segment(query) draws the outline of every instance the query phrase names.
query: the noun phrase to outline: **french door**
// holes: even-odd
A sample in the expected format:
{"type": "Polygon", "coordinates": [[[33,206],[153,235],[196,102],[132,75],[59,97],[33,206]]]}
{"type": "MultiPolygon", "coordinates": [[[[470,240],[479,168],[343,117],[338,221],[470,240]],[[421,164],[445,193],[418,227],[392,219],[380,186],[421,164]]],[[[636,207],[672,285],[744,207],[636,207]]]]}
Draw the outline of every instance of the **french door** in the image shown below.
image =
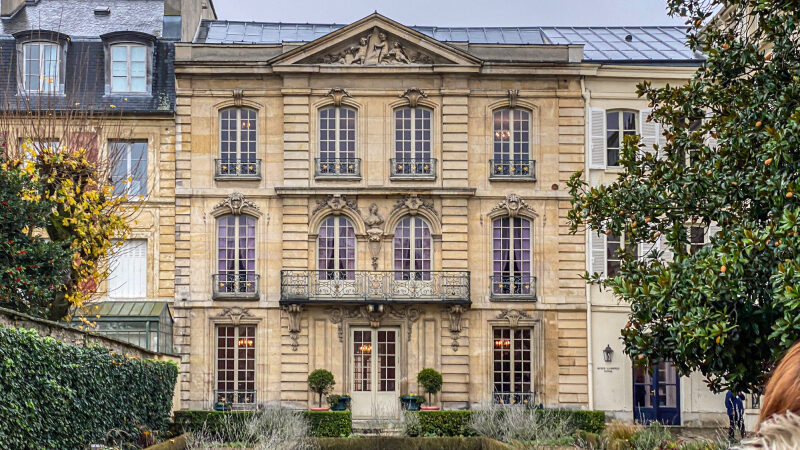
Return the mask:
{"type": "Polygon", "coordinates": [[[634,367],[633,375],[634,421],[646,424],[656,421],[666,425],[680,425],[680,380],[676,369],[671,362],[662,361],[651,367],[634,367]]]}
{"type": "Polygon", "coordinates": [[[352,399],[351,406],[353,418],[398,418],[399,410],[398,368],[397,363],[399,350],[398,345],[398,338],[399,330],[395,328],[352,328],[350,335],[350,371],[351,376],[350,389],[352,399]]]}

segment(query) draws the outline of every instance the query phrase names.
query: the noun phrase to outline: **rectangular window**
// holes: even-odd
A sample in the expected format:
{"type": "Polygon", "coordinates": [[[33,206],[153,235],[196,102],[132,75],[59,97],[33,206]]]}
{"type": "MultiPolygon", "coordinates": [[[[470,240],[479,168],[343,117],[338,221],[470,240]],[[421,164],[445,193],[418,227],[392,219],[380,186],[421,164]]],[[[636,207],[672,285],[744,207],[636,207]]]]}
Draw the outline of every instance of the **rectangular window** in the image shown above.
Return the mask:
{"type": "Polygon", "coordinates": [[[606,235],[606,253],[607,275],[609,278],[614,277],[617,275],[621,267],[621,256],[620,251],[626,251],[632,254],[634,258],[638,258],[638,247],[629,243],[620,236],[612,234],[606,235]]]}
{"type": "Polygon", "coordinates": [[[528,328],[493,328],[493,379],[494,401],[498,403],[526,403],[535,401],[534,394],[532,363],[532,330],[528,328]]]}
{"type": "Polygon", "coordinates": [[[623,148],[625,136],[632,136],[637,134],[636,112],[626,111],[609,111],[606,116],[606,124],[607,129],[606,134],[607,166],[619,166],[619,160],[621,149],[623,148]]]}
{"type": "Polygon", "coordinates": [[[32,151],[38,156],[43,149],[48,148],[55,151],[59,149],[61,143],[57,139],[41,141],[31,141],[29,144],[29,148],[25,146],[26,139],[19,139],[19,144],[20,154],[23,155],[27,159],[32,160],[34,155],[30,154],[29,151],[32,151]]]}
{"type": "Polygon", "coordinates": [[[143,45],[131,44],[119,44],[111,46],[111,92],[146,92],[146,47],[143,45]]]}
{"type": "Polygon", "coordinates": [[[124,241],[122,245],[116,248],[110,259],[110,270],[108,278],[108,297],[113,298],[146,298],[147,274],[147,239],[133,239],[124,241]]]}
{"type": "Polygon", "coordinates": [[[693,254],[703,247],[705,243],[705,229],[702,227],[694,226],[690,228],[690,233],[689,254],[693,254]]]}
{"type": "Polygon", "coordinates": [[[255,326],[249,325],[218,325],[216,329],[216,381],[215,402],[224,401],[229,404],[252,404],[256,402],[255,381],[255,349],[256,343],[255,326]]]}
{"type": "Polygon", "coordinates": [[[30,92],[54,92],[59,90],[60,48],[59,44],[40,42],[23,44],[23,90],[30,92]]]}
{"type": "Polygon", "coordinates": [[[138,195],[145,196],[147,193],[147,141],[111,141],[109,150],[111,170],[111,177],[116,193],[126,193],[129,197],[138,195]]]}

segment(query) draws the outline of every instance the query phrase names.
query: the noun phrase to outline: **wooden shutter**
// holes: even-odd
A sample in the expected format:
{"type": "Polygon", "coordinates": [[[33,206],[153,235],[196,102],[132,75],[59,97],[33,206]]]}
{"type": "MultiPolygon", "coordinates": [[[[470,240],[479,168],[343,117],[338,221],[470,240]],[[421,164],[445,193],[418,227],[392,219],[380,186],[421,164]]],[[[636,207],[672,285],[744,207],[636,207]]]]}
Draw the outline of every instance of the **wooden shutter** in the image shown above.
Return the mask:
{"type": "Polygon", "coordinates": [[[108,296],[114,298],[139,298],[146,297],[147,267],[147,241],[143,239],[126,240],[116,251],[110,262],[111,270],[108,280],[108,296]]]}
{"type": "Polygon", "coordinates": [[[655,152],[653,145],[659,144],[659,125],[653,121],[648,122],[647,119],[651,111],[649,110],[642,110],[639,112],[640,116],[640,133],[641,143],[644,144],[644,152],[653,153],[655,152]]]}
{"type": "Polygon", "coordinates": [[[588,230],[590,241],[590,270],[591,274],[598,273],[604,278],[606,275],[606,236],[603,234],[589,230],[588,230]]]}
{"type": "Polygon", "coordinates": [[[606,169],[606,113],[604,109],[590,108],[590,168],[595,169],[606,169]]]}

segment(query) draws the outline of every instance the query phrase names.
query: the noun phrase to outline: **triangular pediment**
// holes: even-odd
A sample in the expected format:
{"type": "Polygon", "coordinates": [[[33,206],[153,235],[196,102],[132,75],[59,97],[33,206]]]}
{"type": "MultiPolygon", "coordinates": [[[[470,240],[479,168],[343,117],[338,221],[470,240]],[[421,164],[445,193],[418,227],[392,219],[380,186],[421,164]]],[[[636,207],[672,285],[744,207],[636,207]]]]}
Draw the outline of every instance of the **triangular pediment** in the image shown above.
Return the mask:
{"type": "Polygon", "coordinates": [[[317,65],[351,67],[375,67],[437,65],[458,65],[479,66],[481,61],[469,54],[375,13],[354,23],[337,30],[275,58],[271,63],[278,66],[293,65],[317,65]]]}

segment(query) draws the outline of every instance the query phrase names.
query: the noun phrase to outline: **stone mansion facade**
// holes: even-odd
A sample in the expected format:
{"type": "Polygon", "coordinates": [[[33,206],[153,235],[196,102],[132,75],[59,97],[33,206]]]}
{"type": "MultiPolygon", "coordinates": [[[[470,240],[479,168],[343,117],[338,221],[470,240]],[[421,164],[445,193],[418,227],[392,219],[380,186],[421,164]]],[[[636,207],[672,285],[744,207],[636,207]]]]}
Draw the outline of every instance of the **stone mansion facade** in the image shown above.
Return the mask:
{"type": "MultiPolygon", "coordinates": [[[[180,355],[180,409],[208,409],[221,398],[241,409],[268,402],[305,409],[313,400],[305,379],[315,369],[329,369],[337,379],[334,393],[350,393],[354,418],[393,417],[399,413],[398,395],[421,392],[415,374],[428,366],[441,372],[445,383],[433,403],[446,409],[473,408],[491,402],[540,404],[551,407],[604,409],[623,419],[646,411],[658,420],[678,423],[704,420],[703,386],[691,379],[641,379],[631,368],[617,338],[628,308],[583,281],[586,270],[613,271],[614,236],[604,240],[570,232],[566,217],[571,201],[565,184],[573,173],[582,169],[593,184],[616,177],[620,136],[633,133],[657,143],[659,131],[647,123],[647,104],[633,92],[637,81],[648,78],[656,84],[685,82],[702,59],[685,48],[680,27],[574,27],[478,28],[409,27],[376,13],[345,26],[217,21],[210,1],[135,0],[163,8],[163,30],[174,30],[166,54],[145,57],[145,72],[167,64],[156,80],[173,79],[165,87],[170,109],[142,110],[131,116],[135,140],[130,147],[131,158],[144,160],[143,169],[129,175],[143,182],[149,199],[103,290],[104,314],[129,322],[147,313],[160,334],[136,342],[180,355]],[[647,383],[648,401],[637,394],[647,383]]],[[[132,84],[141,31],[121,38],[131,47],[122,57],[132,84]]],[[[134,328],[107,323],[100,327],[123,338],[134,328]]]]}

